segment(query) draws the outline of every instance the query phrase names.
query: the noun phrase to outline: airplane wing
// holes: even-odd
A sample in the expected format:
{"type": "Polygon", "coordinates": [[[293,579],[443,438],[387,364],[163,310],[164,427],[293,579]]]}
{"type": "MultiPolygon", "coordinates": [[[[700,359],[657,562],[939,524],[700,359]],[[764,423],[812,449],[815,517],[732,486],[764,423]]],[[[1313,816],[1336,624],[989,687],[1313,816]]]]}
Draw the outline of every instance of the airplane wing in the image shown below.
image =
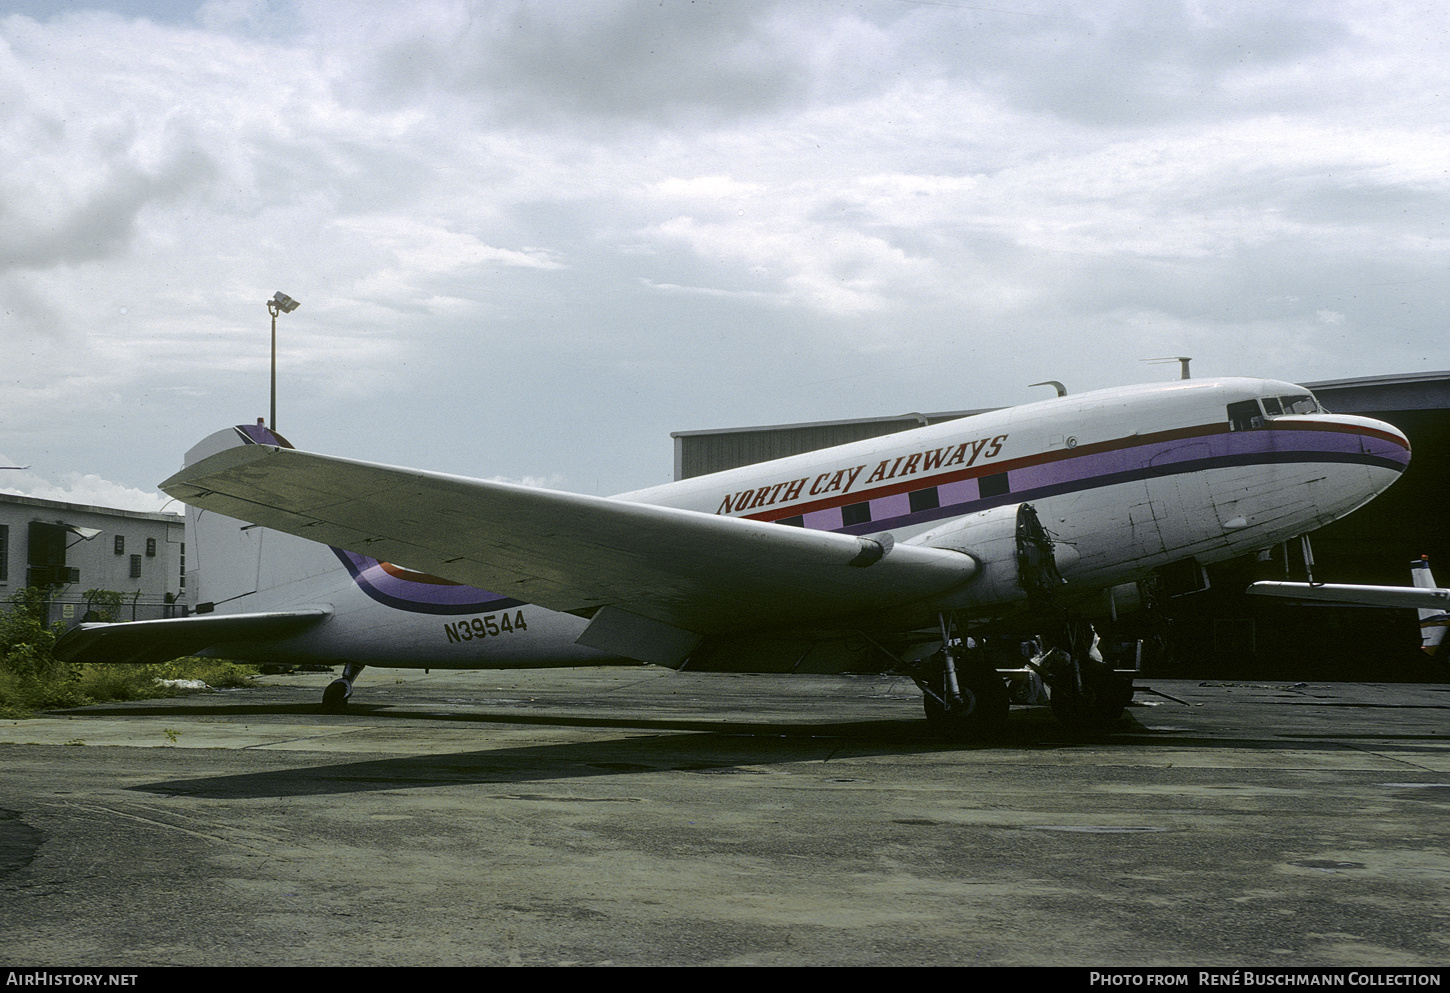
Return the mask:
{"type": "Polygon", "coordinates": [[[696,512],[368,463],[263,445],[230,448],[194,463],[161,484],[162,490],[189,504],[552,609],[594,618],[580,643],[650,661],[682,660],[706,634],[847,620],[935,595],[965,583],[978,568],[972,557],[956,552],[696,512]]]}
{"type": "Polygon", "coordinates": [[[1247,592],[1251,594],[1277,597],[1300,601],[1384,607],[1433,609],[1444,610],[1450,606],[1450,589],[1336,584],[1315,584],[1286,582],[1260,581],[1250,585],[1247,592]]]}
{"type": "Polygon", "coordinates": [[[186,617],[121,623],[83,623],[66,632],[53,647],[53,655],[64,661],[123,663],[157,663],[192,654],[217,644],[248,639],[281,637],[295,633],[320,622],[330,615],[330,610],[315,608],[298,611],[195,615],[186,617]]]}

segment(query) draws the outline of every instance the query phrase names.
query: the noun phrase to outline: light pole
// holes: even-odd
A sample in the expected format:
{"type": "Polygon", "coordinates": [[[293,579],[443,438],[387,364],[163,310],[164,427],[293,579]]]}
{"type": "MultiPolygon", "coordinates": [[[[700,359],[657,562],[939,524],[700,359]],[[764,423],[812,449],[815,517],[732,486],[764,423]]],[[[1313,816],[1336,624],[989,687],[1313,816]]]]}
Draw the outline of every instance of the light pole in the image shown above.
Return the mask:
{"type": "Polygon", "coordinates": [[[279,290],[271,300],[267,301],[267,306],[271,319],[271,393],[269,429],[275,433],[277,378],[277,339],[276,332],[278,313],[290,313],[298,307],[299,303],[279,290]]]}

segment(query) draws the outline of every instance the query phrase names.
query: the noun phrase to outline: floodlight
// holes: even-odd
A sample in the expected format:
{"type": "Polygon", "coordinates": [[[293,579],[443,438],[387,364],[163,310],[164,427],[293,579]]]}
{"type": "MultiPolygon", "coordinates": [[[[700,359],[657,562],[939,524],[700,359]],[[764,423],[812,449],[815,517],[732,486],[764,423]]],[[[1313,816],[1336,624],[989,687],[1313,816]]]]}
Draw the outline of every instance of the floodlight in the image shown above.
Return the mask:
{"type": "Polygon", "coordinates": [[[275,433],[276,407],[276,324],[279,313],[291,313],[299,306],[299,302],[278,290],[266,305],[271,318],[271,385],[270,428],[275,433]]]}

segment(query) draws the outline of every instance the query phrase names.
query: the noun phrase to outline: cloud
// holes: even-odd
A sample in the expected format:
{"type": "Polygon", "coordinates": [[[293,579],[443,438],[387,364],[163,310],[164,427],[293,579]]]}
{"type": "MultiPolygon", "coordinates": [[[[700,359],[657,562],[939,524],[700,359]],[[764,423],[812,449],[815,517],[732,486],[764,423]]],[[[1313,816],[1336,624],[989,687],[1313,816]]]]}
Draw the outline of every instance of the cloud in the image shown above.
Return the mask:
{"type": "Polygon", "coordinates": [[[571,124],[630,120],[659,124],[722,119],[769,111],[802,94],[806,68],[787,32],[777,29],[776,2],[670,3],[645,4],[616,0],[587,3],[502,2],[486,4],[426,5],[373,51],[368,72],[372,97],[393,103],[436,87],[476,97],[489,112],[508,122],[571,124]]]}
{"type": "Polygon", "coordinates": [[[1450,81],[1448,44],[1412,5],[1031,3],[1001,9],[934,3],[557,3],[418,0],[402,15],[373,3],[216,1],[198,5],[89,0],[90,7],[0,18],[0,316],[0,446],[24,463],[51,460],[144,493],[201,434],[266,412],[270,385],[268,297],[279,288],[303,303],[279,322],[279,425],[297,444],[356,457],[518,479],[568,472],[601,493],[635,488],[668,475],[670,430],[1013,403],[1069,364],[1075,390],[1144,379],[1143,356],[1195,354],[1195,371],[1314,378],[1425,368],[1439,351],[1439,302],[1450,289],[1450,193],[1437,95],[1450,81]]]}
{"type": "MultiPolygon", "coordinates": [[[[33,498],[123,510],[159,512],[170,502],[169,512],[181,513],[185,509],[160,492],[143,490],[105,479],[98,475],[73,472],[65,474],[61,483],[55,483],[34,472],[26,470],[0,470],[0,491],[33,498]]],[[[0,465],[14,465],[1,455],[0,465]]]]}
{"type": "MultiPolygon", "coordinates": [[[[127,250],[135,236],[139,214],[150,206],[172,202],[208,182],[214,171],[210,160],[183,122],[139,121],[134,107],[99,104],[90,92],[55,71],[76,54],[32,22],[14,17],[5,22],[8,38],[0,34],[0,89],[7,112],[0,130],[0,154],[9,164],[0,175],[0,269],[45,267],[112,257],[127,250]],[[48,61],[50,73],[34,71],[48,61]]],[[[104,30],[109,23],[95,18],[83,34],[104,30]]],[[[105,81],[111,68],[102,61],[95,80],[105,81]]]]}

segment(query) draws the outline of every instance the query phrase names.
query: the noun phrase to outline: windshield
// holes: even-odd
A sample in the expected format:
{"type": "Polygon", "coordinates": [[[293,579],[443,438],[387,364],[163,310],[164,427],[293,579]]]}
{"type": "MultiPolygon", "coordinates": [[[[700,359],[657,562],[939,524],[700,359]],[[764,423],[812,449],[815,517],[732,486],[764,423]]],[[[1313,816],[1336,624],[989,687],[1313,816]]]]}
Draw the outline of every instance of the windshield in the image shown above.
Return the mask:
{"type": "Polygon", "coordinates": [[[1311,394],[1295,394],[1262,397],[1257,400],[1245,400],[1228,405],[1228,415],[1231,431],[1251,430],[1264,427],[1268,421],[1279,416],[1324,413],[1323,409],[1311,394]]]}

